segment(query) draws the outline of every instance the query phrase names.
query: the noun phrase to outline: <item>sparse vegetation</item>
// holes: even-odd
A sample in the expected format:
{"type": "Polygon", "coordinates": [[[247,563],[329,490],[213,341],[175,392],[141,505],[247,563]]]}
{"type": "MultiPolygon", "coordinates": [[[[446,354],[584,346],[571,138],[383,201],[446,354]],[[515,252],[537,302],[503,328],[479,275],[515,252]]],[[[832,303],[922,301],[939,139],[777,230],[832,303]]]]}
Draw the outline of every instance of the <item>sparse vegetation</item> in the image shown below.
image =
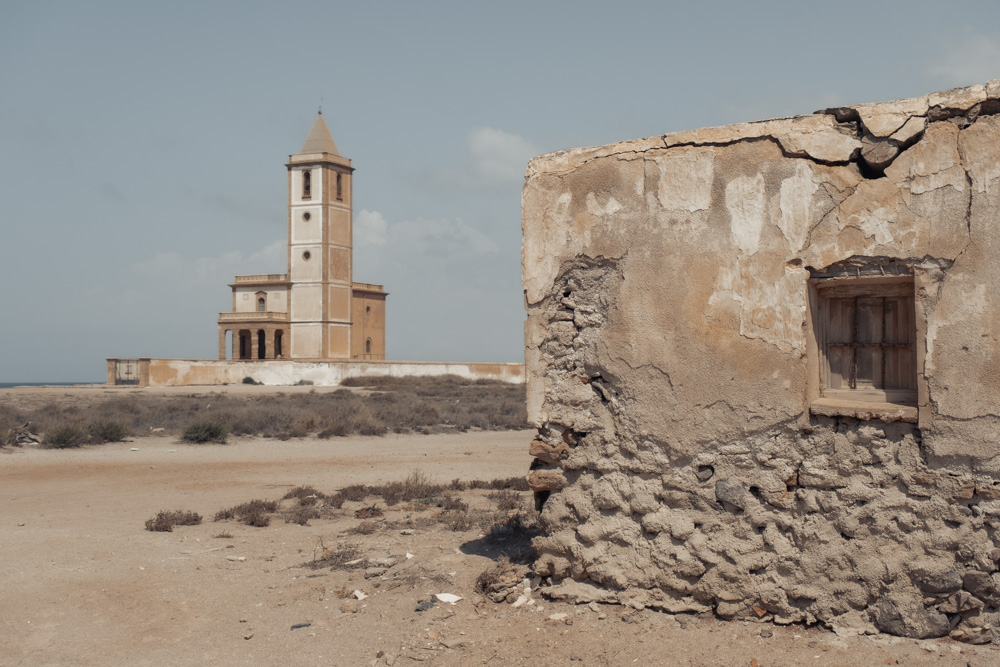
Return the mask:
{"type": "Polygon", "coordinates": [[[312,435],[326,439],[356,434],[376,436],[388,433],[420,433],[463,432],[471,429],[490,430],[526,429],[525,386],[491,381],[471,381],[452,376],[417,378],[362,378],[344,381],[351,389],[280,393],[197,393],[153,396],[140,394],[89,397],[68,405],[50,400],[28,408],[0,405],[0,438],[15,426],[32,420],[32,430],[50,440],[57,428],[72,425],[102,424],[97,442],[117,441],[131,434],[147,433],[154,429],[177,437],[196,424],[223,424],[233,436],[252,435],[286,439],[312,435]]]}
{"type": "Polygon", "coordinates": [[[51,433],[46,435],[41,447],[53,449],[62,449],[79,447],[89,442],[90,436],[86,428],[77,424],[65,424],[57,428],[51,433]]]}
{"type": "Polygon", "coordinates": [[[259,385],[263,383],[256,381],[253,377],[247,376],[242,379],[242,384],[249,385],[259,385]]]}
{"type": "Polygon", "coordinates": [[[172,511],[161,511],[153,518],[146,521],[145,526],[146,530],[157,532],[172,532],[174,526],[182,526],[197,525],[202,522],[202,516],[194,512],[182,510],[174,510],[172,511]]]}
{"type": "Polygon", "coordinates": [[[121,421],[114,419],[106,418],[102,418],[91,423],[88,428],[92,443],[98,444],[108,442],[119,442],[123,441],[131,434],[131,430],[128,425],[121,421]]]}
{"type": "MultiPolygon", "coordinates": [[[[362,556],[363,552],[357,544],[339,544],[332,548],[326,548],[320,540],[313,558],[309,564],[311,568],[329,567],[333,569],[353,569],[365,565],[362,556]]],[[[344,594],[338,597],[346,597],[346,589],[344,594]]]]}
{"type": "Polygon", "coordinates": [[[220,421],[201,421],[190,424],[185,430],[182,439],[187,442],[196,443],[200,443],[213,442],[221,444],[226,443],[229,430],[228,426],[224,423],[220,421]]]}
{"type": "Polygon", "coordinates": [[[237,519],[242,523],[254,527],[267,527],[270,523],[270,515],[278,512],[279,502],[256,499],[227,509],[221,510],[215,514],[213,520],[217,522],[225,520],[237,519]]]}

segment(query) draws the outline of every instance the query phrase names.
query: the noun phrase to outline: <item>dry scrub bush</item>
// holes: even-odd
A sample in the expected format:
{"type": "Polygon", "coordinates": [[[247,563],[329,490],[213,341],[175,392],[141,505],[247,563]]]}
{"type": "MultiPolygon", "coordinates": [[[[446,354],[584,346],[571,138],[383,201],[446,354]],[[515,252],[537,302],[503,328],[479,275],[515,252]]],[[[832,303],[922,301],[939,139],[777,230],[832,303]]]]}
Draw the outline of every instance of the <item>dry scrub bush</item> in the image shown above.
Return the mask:
{"type": "Polygon", "coordinates": [[[354,513],[355,518],[362,519],[379,518],[385,515],[384,513],[376,504],[356,510],[354,513]]]}
{"type": "Polygon", "coordinates": [[[314,508],[306,507],[299,507],[292,510],[285,515],[285,523],[294,523],[303,526],[307,526],[310,519],[320,518],[320,512],[314,508]]]}
{"type": "Polygon", "coordinates": [[[276,513],[278,509],[278,501],[269,501],[257,499],[230,508],[218,511],[213,518],[214,521],[237,519],[242,523],[254,527],[267,527],[270,522],[270,514],[276,513]]]}
{"type": "Polygon", "coordinates": [[[119,442],[123,441],[131,434],[131,430],[129,426],[123,422],[115,419],[107,418],[102,418],[92,422],[88,428],[92,443],[98,444],[108,442],[119,442]]]}
{"type": "Polygon", "coordinates": [[[196,513],[182,510],[176,510],[172,511],[161,511],[153,518],[146,521],[145,526],[146,530],[157,532],[172,532],[174,526],[199,525],[202,521],[202,516],[196,513]]]}
{"type": "Polygon", "coordinates": [[[85,427],[77,424],[65,424],[46,434],[41,446],[45,448],[55,449],[72,448],[79,447],[89,442],[90,435],[85,427]]]}
{"type": "Polygon", "coordinates": [[[118,421],[132,433],[146,433],[153,427],[178,436],[195,423],[222,423],[232,435],[256,435],[266,437],[301,437],[314,433],[323,438],[346,436],[351,434],[380,435],[390,432],[464,431],[473,428],[500,430],[526,428],[525,386],[487,381],[474,382],[451,376],[428,378],[368,378],[345,382],[365,389],[356,391],[342,388],[331,392],[238,394],[215,393],[156,396],[137,394],[107,398],[98,396],[75,398],[72,404],[49,403],[29,408],[0,407],[0,426],[7,422],[15,426],[32,420],[35,433],[50,433],[66,423],[86,424],[102,420],[118,421]]]}
{"type": "Polygon", "coordinates": [[[518,492],[510,489],[502,489],[502,490],[491,492],[486,496],[495,501],[499,510],[508,511],[518,509],[521,504],[521,497],[518,492]]]}
{"type": "Polygon", "coordinates": [[[226,443],[229,430],[228,426],[224,423],[220,421],[204,421],[190,424],[185,430],[182,439],[187,442],[199,444],[201,443],[212,442],[222,444],[226,443]]]}
{"type": "Polygon", "coordinates": [[[378,529],[378,525],[372,521],[364,520],[352,529],[348,531],[350,533],[364,535],[368,535],[374,533],[378,529]]]}
{"type": "Polygon", "coordinates": [[[314,553],[313,559],[309,564],[314,570],[324,566],[333,569],[352,569],[360,567],[365,564],[362,558],[362,551],[357,544],[339,544],[332,548],[326,548],[320,540],[314,553]]]}

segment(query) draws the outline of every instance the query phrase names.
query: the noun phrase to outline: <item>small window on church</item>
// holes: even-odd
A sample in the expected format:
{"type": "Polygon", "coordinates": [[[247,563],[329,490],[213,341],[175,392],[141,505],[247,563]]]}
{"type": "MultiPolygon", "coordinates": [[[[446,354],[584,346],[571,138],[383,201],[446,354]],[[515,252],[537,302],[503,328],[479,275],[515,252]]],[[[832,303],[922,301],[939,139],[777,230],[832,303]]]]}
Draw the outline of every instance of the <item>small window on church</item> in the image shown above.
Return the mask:
{"type": "Polygon", "coordinates": [[[342,200],[342,175],[339,173],[337,173],[336,178],[336,196],[337,200],[342,200]]]}
{"type": "Polygon", "coordinates": [[[370,338],[369,337],[366,341],[365,346],[365,353],[367,354],[371,354],[371,350],[372,342],[370,338]]]}
{"type": "Polygon", "coordinates": [[[266,308],[266,301],[264,297],[259,297],[257,301],[257,308],[258,312],[265,312],[266,308]]]}
{"type": "Polygon", "coordinates": [[[302,198],[307,199],[311,198],[311,171],[303,171],[302,192],[302,198]]]}

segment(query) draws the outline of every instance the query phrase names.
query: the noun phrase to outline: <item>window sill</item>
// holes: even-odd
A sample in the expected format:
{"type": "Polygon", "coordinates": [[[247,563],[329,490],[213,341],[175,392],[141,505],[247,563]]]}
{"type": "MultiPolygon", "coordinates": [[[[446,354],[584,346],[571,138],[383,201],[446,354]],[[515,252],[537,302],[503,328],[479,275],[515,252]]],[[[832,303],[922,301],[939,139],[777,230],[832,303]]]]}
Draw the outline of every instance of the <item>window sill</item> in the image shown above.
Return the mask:
{"type": "Polygon", "coordinates": [[[842,397],[825,397],[815,400],[810,406],[810,413],[817,416],[836,417],[850,417],[861,420],[879,420],[887,422],[900,421],[910,423],[918,423],[918,410],[916,406],[902,403],[876,402],[865,400],[853,400],[842,397]]]}

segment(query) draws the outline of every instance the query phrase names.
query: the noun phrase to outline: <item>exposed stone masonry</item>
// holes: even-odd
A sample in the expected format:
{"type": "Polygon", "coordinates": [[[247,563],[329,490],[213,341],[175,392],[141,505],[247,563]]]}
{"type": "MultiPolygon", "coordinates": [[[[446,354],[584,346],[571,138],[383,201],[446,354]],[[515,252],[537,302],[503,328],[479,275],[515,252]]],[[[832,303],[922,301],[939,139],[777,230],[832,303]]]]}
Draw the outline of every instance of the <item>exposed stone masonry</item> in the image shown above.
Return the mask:
{"type": "Polygon", "coordinates": [[[549,578],[554,596],[779,622],[823,623],[841,631],[1000,641],[1000,301],[1000,81],[910,100],[830,109],[811,116],[700,130],[542,156],[530,164],[524,195],[524,268],[529,418],[538,429],[529,481],[536,494],[546,535],[536,539],[538,574],[549,578]],[[898,277],[913,281],[917,371],[914,407],[862,402],[830,406],[818,369],[823,351],[815,295],[817,280],[854,278],[867,289],[898,277]]]}

